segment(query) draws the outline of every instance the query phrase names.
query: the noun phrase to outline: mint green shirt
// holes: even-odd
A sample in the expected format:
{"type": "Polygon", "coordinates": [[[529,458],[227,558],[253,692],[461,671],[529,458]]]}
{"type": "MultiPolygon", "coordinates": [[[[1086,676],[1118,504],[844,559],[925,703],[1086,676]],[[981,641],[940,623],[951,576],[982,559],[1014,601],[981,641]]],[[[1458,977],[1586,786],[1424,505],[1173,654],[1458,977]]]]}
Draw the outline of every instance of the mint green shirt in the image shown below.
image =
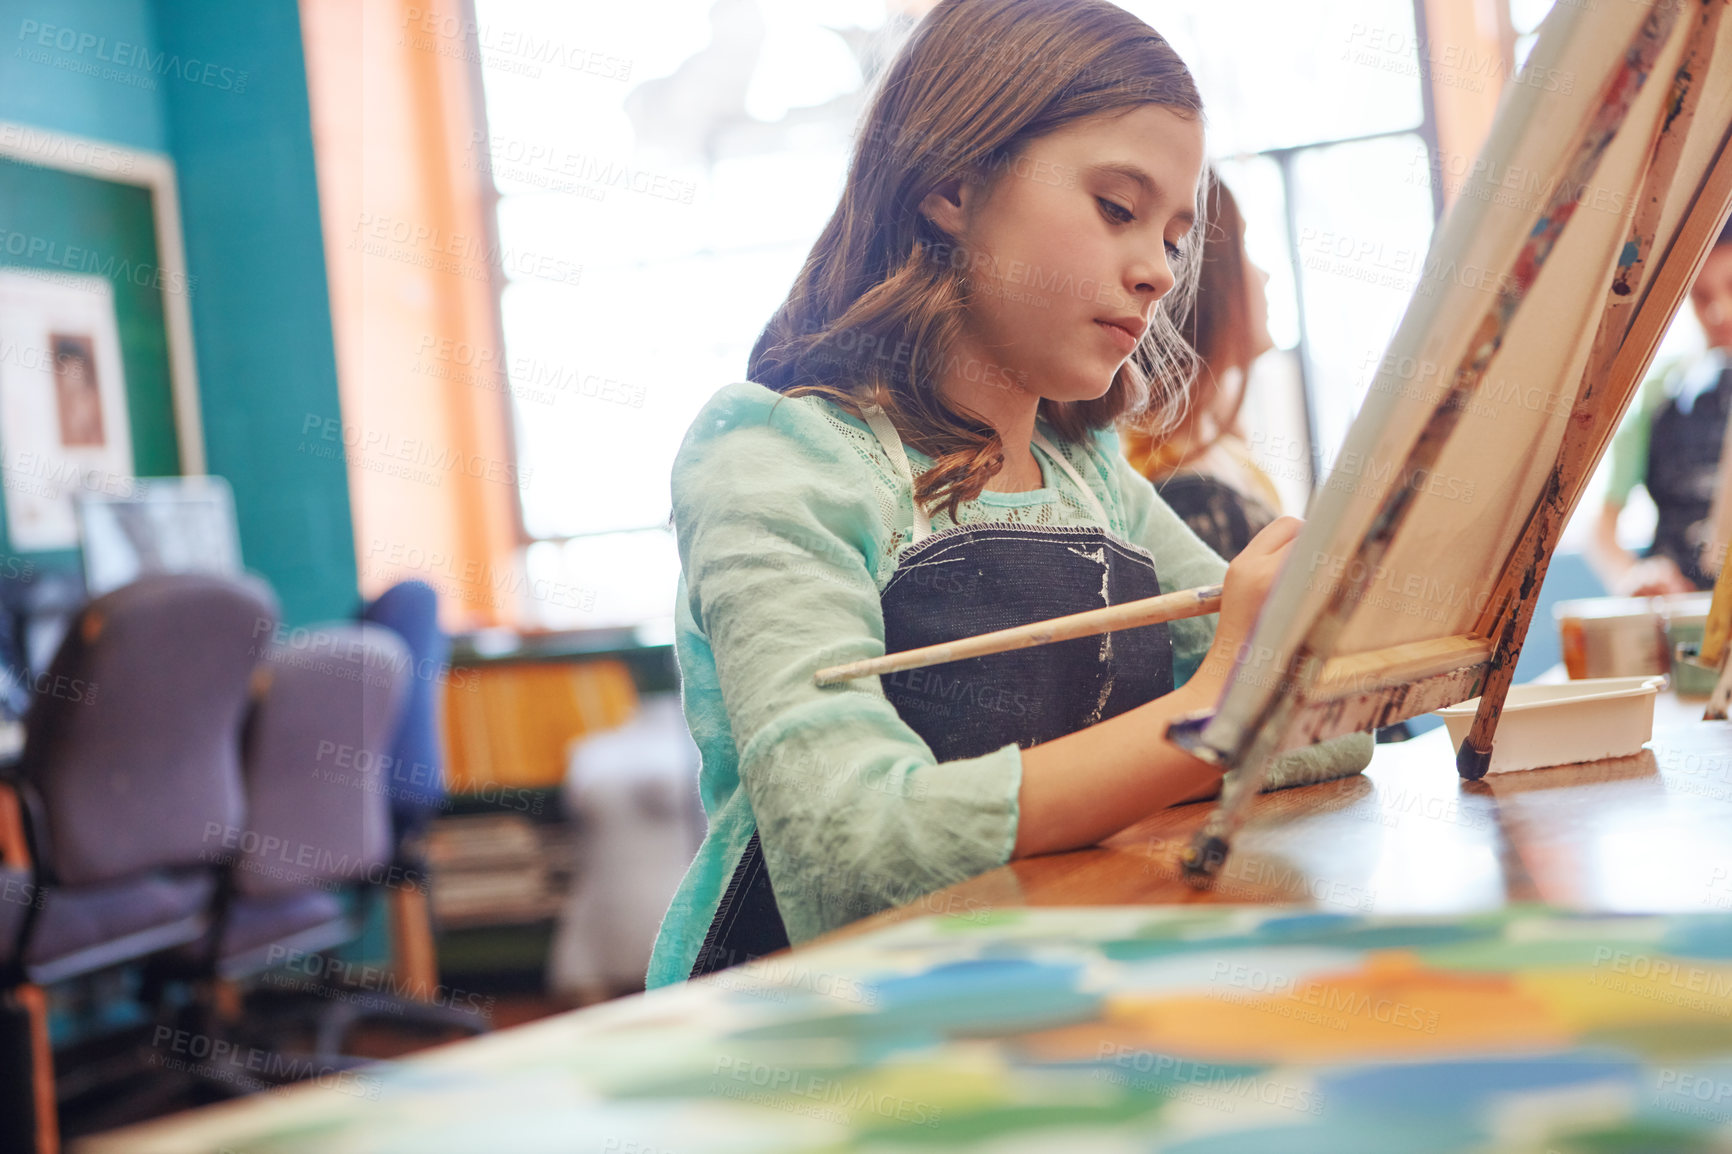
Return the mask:
{"type": "MultiPolygon", "coordinates": [[[[819,668],[884,654],[884,628],[879,597],[912,530],[912,494],[865,423],[818,396],[788,398],[753,382],[720,388],[688,429],[672,470],[673,511],[682,571],[676,606],[676,646],[686,718],[701,755],[700,792],[710,829],[664,917],[646,980],[652,989],[687,977],[724,891],[755,827],[790,941],[795,943],[1007,863],[1016,838],[1022,751],[1012,743],[979,757],[940,762],[886,699],[875,677],[819,689],[812,678],[819,668]]],[[[1151,552],[1164,590],[1219,583],[1227,566],[1185,526],[1121,454],[1116,431],[1102,429],[1085,444],[1065,442],[1042,421],[1041,428],[1085,480],[1111,519],[1108,531],[1151,552]]],[[[1075,482],[1038,451],[1043,487],[1019,494],[987,492],[960,506],[956,520],[934,510],[931,530],[984,521],[1061,525],[1097,524],[1075,482]]],[[[1355,734],[1288,754],[1280,765],[1310,777],[1354,772],[1370,761],[1371,737],[1355,734]]],[[[1175,685],[1192,676],[1211,643],[1217,616],[1172,622],[1175,685]]],[[[915,475],[932,466],[931,458],[907,448],[915,475]]]]}

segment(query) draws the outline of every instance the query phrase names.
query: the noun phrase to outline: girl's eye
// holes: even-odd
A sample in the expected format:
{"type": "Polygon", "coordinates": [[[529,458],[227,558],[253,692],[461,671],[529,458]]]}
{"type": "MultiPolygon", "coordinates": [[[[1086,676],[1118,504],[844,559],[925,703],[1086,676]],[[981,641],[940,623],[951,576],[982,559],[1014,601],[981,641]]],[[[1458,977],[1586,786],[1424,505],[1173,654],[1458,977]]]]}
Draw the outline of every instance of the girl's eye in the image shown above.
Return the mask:
{"type": "Polygon", "coordinates": [[[1170,261],[1174,264],[1183,264],[1187,256],[1186,252],[1178,243],[1168,241],[1163,243],[1170,261]]]}
{"type": "Polygon", "coordinates": [[[1106,198],[1097,197],[1097,202],[1107,217],[1117,223],[1128,223],[1135,219],[1134,215],[1123,206],[1106,198]]]}

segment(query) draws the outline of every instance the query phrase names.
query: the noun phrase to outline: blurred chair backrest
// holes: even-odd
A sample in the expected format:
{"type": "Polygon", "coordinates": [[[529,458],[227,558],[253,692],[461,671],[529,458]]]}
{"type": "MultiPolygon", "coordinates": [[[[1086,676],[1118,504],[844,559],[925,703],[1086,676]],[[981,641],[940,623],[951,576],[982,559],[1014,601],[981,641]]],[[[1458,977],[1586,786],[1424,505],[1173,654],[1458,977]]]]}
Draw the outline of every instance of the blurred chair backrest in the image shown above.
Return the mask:
{"type": "Polygon", "coordinates": [[[47,833],[36,849],[53,880],[72,885],[95,883],[160,867],[210,864],[223,831],[237,827],[243,808],[239,747],[252,673],[278,625],[277,604],[269,589],[256,579],[184,574],[146,577],[89,602],[74,619],[44,677],[37,680],[21,770],[42,798],[47,833]]]}
{"type": "Polygon", "coordinates": [[[414,663],[402,719],[390,743],[389,760],[384,769],[394,829],[398,837],[418,832],[443,805],[446,793],[439,708],[451,641],[439,625],[437,594],[428,584],[418,581],[408,581],[392,586],[362,610],[360,619],[388,627],[406,643],[414,663]]]}
{"type": "Polygon", "coordinates": [[[234,857],[236,891],[257,897],[334,883],[381,881],[391,855],[392,842],[382,767],[401,716],[412,664],[407,647],[390,629],[367,623],[338,622],[289,632],[287,642],[273,646],[267,658],[268,680],[249,724],[245,746],[247,813],[244,830],[226,848],[234,857]]]}

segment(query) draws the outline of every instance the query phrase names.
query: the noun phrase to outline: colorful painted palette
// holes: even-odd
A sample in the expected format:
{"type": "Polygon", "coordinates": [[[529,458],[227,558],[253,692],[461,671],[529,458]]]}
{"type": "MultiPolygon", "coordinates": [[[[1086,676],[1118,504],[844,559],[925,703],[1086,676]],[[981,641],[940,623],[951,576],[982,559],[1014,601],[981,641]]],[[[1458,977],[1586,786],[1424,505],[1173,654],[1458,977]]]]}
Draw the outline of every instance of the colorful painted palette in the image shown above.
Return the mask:
{"type": "Polygon", "coordinates": [[[1052,909],[912,922],[679,987],[450,1047],[420,1060],[358,1072],[350,1085],[272,1095],[95,1141],[90,1152],[446,1152],[899,1151],[1165,1151],[1185,1154],[1692,1151],[1732,1150],[1732,915],[1592,916],[1521,907],[1464,919],[1360,917],[1254,908],[1052,909]]]}

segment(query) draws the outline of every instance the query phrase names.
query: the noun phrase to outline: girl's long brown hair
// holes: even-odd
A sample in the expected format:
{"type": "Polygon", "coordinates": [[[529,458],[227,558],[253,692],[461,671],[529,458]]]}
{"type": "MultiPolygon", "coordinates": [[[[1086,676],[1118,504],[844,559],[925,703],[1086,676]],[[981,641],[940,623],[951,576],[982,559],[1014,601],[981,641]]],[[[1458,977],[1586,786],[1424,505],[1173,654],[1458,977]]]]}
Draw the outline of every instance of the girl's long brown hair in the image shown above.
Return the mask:
{"type": "Polygon", "coordinates": [[[1203,407],[1213,404],[1222,376],[1231,369],[1241,373],[1241,388],[1231,411],[1221,419],[1215,436],[1204,443],[1189,435],[1166,440],[1159,435],[1172,429],[1150,430],[1129,425],[1122,430],[1126,456],[1146,475],[1155,480],[1201,456],[1234,427],[1246,396],[1243,379],[1254,359],[1254,338],[1250,328],[1250,295],[1245,273],[1244,220],[1234,196],[1212,168],[1206,172],[1203,198],[1208,226],[1193,262],[1198,268],[1194,304],[1179,326],[1181,335],[1197,354],[1196,372],[1177,388],[1189,386],[1187,397],[1191,408],[1180,428],[1194,430],[1203,407]]]}
{"type": "MultiPolygon", "coordinates": [[[[862,121],[841,199],[779,309],[756,342],[748,361],[749,379],[788,395],[821,394],[854,411],[867,400],[881,404],[909,444],[936,462],[917,482],[915,500],[943,506],[954,519],[959,503],[975,498],[1004,464],[1002,445],[992,425],[945,402],[937,389],[966,308],[968,258],[957,259],[955,242],[917,209],[924,198],[950,179],[987,183],[1015,170],[1018,155],[1032,140],[1081,118],[1155,103],[1200,118],[1201,102],[1192,77],[1170,45],[1143,21],[1106,0],[941,0],[910,34],[876,87],[862,121]]],[[[1169,425],[1182,408],[1195,357],[1174,323],[1188,311],[1196,280],[1195,260],[1176,267],[1177,283],[1156,311],[1150,332],[1099,399],[1074,402],[1040,401],[1040,413],[1064,437],[1075,441],[1123,416],[1145,414],[1146,427],[1169,425]]]]}

